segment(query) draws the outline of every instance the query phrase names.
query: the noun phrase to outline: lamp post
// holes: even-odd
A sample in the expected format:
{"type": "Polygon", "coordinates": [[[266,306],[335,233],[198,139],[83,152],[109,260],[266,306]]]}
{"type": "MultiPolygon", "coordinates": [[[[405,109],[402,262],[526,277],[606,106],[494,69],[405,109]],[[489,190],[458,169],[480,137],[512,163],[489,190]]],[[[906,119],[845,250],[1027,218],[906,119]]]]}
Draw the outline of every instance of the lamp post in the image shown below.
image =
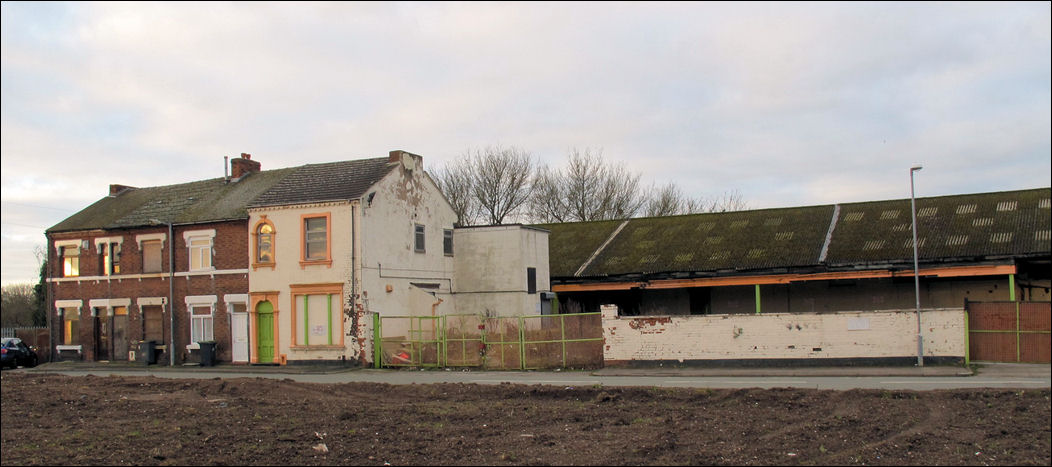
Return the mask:
{"type": "Polygon", "coordinates": [[[914,172],[921,170],[923,166],[917,165],[910,168],[911,192],[911,205],[912,223],[913,245],[913,254],[915,286],[915,300],[917,320],[917,366],[923,366],[923,343],[921,327],[920,302],[919,297],[919,273],[918,250],[918,240],[916,214],[915,196],[914,187],[914,172]]]}
{"type": "Polygon", "coordinates": [[[168,229],[169,257],[169,297],[168,302],[170,328],[168,350],[170,365],[174,367],[175,363],[174,352],[175,354],[175,338],[174,334],[175,328],[174,322],[175,320],[174,297],[174,249],[173,226],[172,222],[164,222],[157,219],[150,219],[150,221],[156,224],[167,225],[168,229]]]}

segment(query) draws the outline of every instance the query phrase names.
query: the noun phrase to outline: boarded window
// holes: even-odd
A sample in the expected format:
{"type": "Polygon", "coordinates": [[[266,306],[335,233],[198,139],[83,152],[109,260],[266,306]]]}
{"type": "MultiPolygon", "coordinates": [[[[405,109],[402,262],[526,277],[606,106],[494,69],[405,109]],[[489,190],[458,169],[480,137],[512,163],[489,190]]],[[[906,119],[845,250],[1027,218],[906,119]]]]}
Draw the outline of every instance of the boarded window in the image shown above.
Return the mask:
{"type": "Polygon", "coordinates": [[[334,294],[314,294],[310,295],[295,295],[296,314],[295,319],[297,333],[294,337],[294,345],[303,346],[331,346],[339,343],[340,322],[339,305],[339,296],[334,294]]]}
{"type": "Polygon", "coordinates": [[[142,308],[144,323],[144,340],[152,340],[158,343],[164,342],[163,331],[163,315],[161,306],[143,306],[142,308]]]}
{"type": "Polygon", "coordinates": [[[63,341],[64,345],[79,345],[79,310],[75,308],[67,308],[63,310],[63,341]]]}
{"type": "Polygon", "coordinates": [[[63,277],[74,277],[79,276],[79,258],[80,248],[75,246],[68,246],[66,247],[62,247],[63,265],[63,277]]]}
{"type": "Polygon", "coordinates": [[[156,240],[154,241],[145,241],[142,246],[143,252],[143,273],[157,273],[162,271],[162,242],[156,240]]]}

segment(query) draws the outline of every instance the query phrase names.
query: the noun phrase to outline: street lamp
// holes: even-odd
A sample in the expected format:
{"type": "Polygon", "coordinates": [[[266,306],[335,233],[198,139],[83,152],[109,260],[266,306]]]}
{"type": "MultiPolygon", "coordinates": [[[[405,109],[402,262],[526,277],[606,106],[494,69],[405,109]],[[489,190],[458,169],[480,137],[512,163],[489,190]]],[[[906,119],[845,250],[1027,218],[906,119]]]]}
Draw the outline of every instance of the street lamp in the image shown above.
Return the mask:
{"type": "Polygon", "coordinates": [[[921,327],[920,302],[919,297],[919,277],[918,254],[918,241],[915,200],[914,185],[914,172],[921,170],[923,166],[917,165],[910,168],[911,192],[912,234],[913,232],[913,255],[914,267],[915,289],[915,298],[917,321],[917,366],[923,366],[923,343],[921,327]]]}
{"type": "Polygon", "coordinates": [[[167,225],[168,229],[169,259],[169,297],[168,301],[170,329],[170,338],[168,346],[168,351],[170,362],[170,366],[174,367],[175,361],[174,355],[175,351],[175,337],[174,335],[175,327],[174,323],[175,319],[174,296],[174,249],[173,226],[172,222],[166,222],[156,219],[150,219],[154,224],[167,225]]]}

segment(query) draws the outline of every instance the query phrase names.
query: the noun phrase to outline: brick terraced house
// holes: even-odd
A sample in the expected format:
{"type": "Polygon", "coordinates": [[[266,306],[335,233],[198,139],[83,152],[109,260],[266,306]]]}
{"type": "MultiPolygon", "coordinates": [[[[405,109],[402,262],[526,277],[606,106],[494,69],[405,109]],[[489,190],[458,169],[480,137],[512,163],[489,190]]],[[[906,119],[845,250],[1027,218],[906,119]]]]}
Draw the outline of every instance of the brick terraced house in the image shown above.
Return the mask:
{"type": "Polygon", "coordinates": [[[230,338],[233,317],[244,313],[248,303],[247,203],[290,173],[291,169],[260,171],[260,163],[243,154],[231,161],[231,176],[175,185],[145,188],[111,185],[107,196],[47,230],[53,354],[62,359],[93,361],[125,361],[135,358],[139,341],[155,341],[160,363],[183,363],[198,349],[198,342],[215,341],[218,360],[234,360],[230,338]]]}

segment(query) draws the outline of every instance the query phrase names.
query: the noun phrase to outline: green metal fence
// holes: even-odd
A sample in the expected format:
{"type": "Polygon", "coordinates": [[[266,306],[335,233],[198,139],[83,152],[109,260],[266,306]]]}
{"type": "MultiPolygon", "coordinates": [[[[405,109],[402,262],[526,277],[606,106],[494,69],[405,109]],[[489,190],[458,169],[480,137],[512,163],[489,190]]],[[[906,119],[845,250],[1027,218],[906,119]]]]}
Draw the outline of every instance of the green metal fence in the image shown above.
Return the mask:
{"type": "Polygon", "coordinates": [[[386,316],[374,315],[374,364],[375,368],[388,367],[477,367],[494,370],[515,370],[557,368],[593,368],[603,366],[603,337],[600,313],[490,317],[475,315],[414,316],[386,316]]]}

